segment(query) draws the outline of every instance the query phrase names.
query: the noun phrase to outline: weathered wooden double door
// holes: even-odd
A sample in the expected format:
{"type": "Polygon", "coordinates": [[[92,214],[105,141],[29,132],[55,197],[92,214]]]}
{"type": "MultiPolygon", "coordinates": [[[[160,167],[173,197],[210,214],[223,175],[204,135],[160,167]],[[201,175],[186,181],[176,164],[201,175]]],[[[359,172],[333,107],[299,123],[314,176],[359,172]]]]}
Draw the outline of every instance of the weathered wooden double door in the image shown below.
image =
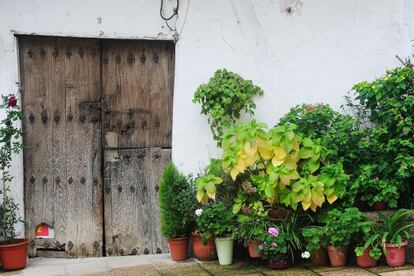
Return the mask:
{"type": "Polygon", "coordinates": [[[174,44],[166,41],[139,41],[84,39],[24,36],[19,38],[22,93],[24,115],[25,215],[27,223],[26,234],[31,240],[31,254],[46,252],[69,256],[93,256],[161,253],[167,250],[166,242],[160,237],[157,198],[158,184],[164,167],[171,157],[172,107],[174,72],[174,44]],[[54,239],[35,239],[35,228],[42,223],[49,225],[55,232],[54,239]]]}

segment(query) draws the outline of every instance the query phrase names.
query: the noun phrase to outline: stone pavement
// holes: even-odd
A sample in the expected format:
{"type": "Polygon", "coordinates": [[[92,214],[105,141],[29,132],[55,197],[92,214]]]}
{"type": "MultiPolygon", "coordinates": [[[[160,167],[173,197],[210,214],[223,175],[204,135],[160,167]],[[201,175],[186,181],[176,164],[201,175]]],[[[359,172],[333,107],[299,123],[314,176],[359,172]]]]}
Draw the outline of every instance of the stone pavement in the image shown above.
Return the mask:
{"type": "Polygon", "coordinates": [[[30,259],[27,268],[23,270],[15,272],[5,272],[0,270],[0,275],[9,276],[15,275],[22,276],[77,275],[106,276],[114,275],[118,276],[175,275],[266,275],[299,276],[317,275],[328,276],[351,276],[356,275],[367,276],[371,275],[398,276],[414,275],[414,265],[410,264],[398,269],[381,266],[371,269],[363,269],[352,267],[337,268],[327,267],[314,267],[308,264],[298,267],[294,267],[284,270],[271,270],[264,264],[238,261],[234,264],[229,266],[221,266],[216,262],[200,262],[194,259],[184,262],[174,262],[170,259],[168,254],[150,255],[117,257],[91,258],[68,259],[46,258],[36,258],[30,259]]]}

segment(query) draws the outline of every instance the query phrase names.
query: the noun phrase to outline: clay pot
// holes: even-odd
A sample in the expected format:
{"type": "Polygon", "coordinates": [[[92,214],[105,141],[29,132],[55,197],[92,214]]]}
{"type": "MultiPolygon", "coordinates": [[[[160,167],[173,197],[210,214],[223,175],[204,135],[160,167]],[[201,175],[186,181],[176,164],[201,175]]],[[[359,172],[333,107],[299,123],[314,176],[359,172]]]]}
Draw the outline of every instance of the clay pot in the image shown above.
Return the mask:
{"type": "Polygon", "coordinates": [[[284,269],[289,267],[289,263],[287,259],[288,258],[282,258],[284,259],[269,260],[268,264],[269,268],[274,269],[284,269]]]}
{"type": "Polygon", "coordinates": [[[185,237],[183,238],[169,239],[168,242],[170,250],[172,260],[176,261],[180,261],[187,260],[188,258],[188,249],[189,237],[185,237]]]}
{"type": "Polygon", "coordinates": [[[257,248],[259,244],[259,241],[249,241],[247,242],[248,244],[249,254],[251,258],[261,258],[262,256],[263,255],[259,252],[260,253],[256,253],[257,248]]]}
{"type": "Polygon", "coordinates": [[[406,257],[407,241],[403,241],[400,247],[399,248],[398,244],[393,244],[385,243],[386,251],[386,259],[388,266],[393,267],[395,267],[404,266],[406,257]]]}
{"type": "Polygon", "coordinates": [[[204,244],[199,233],[194,233],[192,234],[193,240],[193,251],[194,257],[201,261],[208,261],[215,260],[217,259],[217,255],[216,248],[214,240],[209,240],[204,244]]]}
{"type": "Polygon", "coordinates": [[[274,219],[283,219],[287,217],[289,215],[290,211],[286,209],[269,209],[268,212],[268,216],[274,219]]]}
{"type": "Polygon", "coordinates": [[[345,246],[337,248],[333,246],[328,246],[327,251],[328,249],[328,254],[331,265],[331,266],[336,267],[338,267],[345,266],[347,257],[348,247],[349,246],[345,246]]]}
{"type": "Polygon", "coordinates": [[[0,258],[2,265],[2,269],[10,271],[13,270],[17,270],[25,268],[27,264],[28,245],[29,241],[28,239],[15,239],[15,243],[9,244],[0,244],[0,258]]]}
{"type": "Polygon", "coordinates": [[[371,248],[367,248],[361,256],[357,256],[357,263],[360,268],[371,268],[376,266],[377,262],[377,260],[376,260],[369,255],[371,248]]]}
{"type": "Polygon", "coordinates": [[[319,265],[317,266],[326,265],[328,262],[328,258],[326,248],[322,247],[317,248],[319,249],[313,251],[311,254],[311,260],[314,265],[319,265]]]}
{"type": "Polygon", "coordinates": [[[375,211],[383,211],[388,209],[388,204],[383,201],[379,201],[381,202],[377,202],[373,203],[372,208],[375,211]]]}
{"type": "Polygon", "coordinates": [[[364,201],[359,199],[360,200],[356,200],[355,205],[361,212],[364,212],[369,210],[369,208],[368,204],[364,201]]]}

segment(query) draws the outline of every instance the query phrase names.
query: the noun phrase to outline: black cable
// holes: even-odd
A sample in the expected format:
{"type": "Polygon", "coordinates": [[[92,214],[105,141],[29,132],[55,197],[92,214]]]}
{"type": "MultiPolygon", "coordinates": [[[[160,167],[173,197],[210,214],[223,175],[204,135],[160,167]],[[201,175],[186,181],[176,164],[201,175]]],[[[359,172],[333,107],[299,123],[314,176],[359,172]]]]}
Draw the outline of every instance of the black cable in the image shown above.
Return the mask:
{"type": "Polygon", "coordinates": [[[161,0],[160,13],[161,18],[165,20],[166,21],[170,20],[176,15],[178,15],[179,4],[179,0],[176,0],[176,7],[173,11],[173,14],[169,17],[165,17],[163,14],[163,12],[164,0],[161,0]]]}

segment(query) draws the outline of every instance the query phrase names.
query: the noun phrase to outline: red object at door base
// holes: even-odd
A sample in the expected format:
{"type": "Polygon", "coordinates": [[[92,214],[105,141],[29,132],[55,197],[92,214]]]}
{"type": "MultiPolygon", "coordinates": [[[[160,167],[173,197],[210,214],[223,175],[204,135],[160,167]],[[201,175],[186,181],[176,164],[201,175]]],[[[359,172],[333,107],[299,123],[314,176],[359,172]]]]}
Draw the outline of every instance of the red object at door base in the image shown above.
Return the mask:
{"type": "Polygon", "coordinates": [[[25,268],[27,264],[27,259],[28,247],[29,239],[15,239],[16,242],[11,244],[0,244],[0,258],[2,265],[2,269],[10,271],[17,270],[25,268]]]}

